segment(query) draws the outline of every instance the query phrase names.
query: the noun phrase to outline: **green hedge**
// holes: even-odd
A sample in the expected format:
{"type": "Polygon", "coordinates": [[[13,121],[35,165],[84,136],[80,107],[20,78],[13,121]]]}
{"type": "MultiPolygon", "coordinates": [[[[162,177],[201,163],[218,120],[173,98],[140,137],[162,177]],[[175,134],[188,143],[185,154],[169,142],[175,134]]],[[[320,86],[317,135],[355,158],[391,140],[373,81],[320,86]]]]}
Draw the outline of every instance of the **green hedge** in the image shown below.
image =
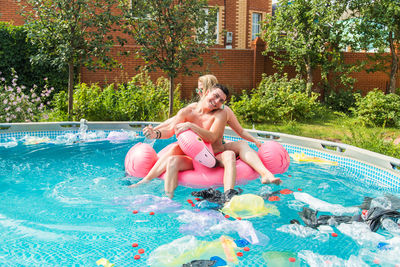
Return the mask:
{"type": "Polygon", "coordinates": [[[286,75],[281,77],[277,74],[270,76],[264,76],[258,88],[252,90],[250,94],[244,91],[240,97],[232,97],[231,106],[236,115],[243,121],[251,123],[276,122],[289,121],[293,120],[300,121],[306,121],[316,117],[322,106],[317,102],[318,94],[314,93],[309,97],[306,92],[306,83],[302,80],[298,78],[288,79],[286,75]]]}
{"type": "Polygon", "coordinates": [[[353,110],[354,115],[359,118],[361,122],[368,126],[375,126],[400,127],[400,96],[396,94],[385,94],[381,91],[377,89],[369,92],[364,98],[360,94],[356,94],[356,106],[353,110]]]}
{"type": "MultiPolygon", "coordinates": [[[[111,85],[107,86],[103,89],[97,84],[88,85],[84,83],[78,84],[74,90],[74,99],[73,108],[74,112],[73,119],[78,120],[84,118],[90,121],[162,121],[168,118],[169,100],[169,81],[165,78],[159,78],[154,84],[147,73],[140,73],[134,77],[127,84],[111,85]]],[[[49,115],[51,120],[65,120],[68,118],[67,111],[67,93],[63,91],[55,95],[53,103],[54,109],[49,115]]],[[[174,91],[174,111],[176,112],[185,105],[180,99],[179,86],[174,91]]]]}
{"type": "MultiPolygon", "coordinates": [[[[6,22],[0,22],[0,71],[8,84],[11,84],[12,76],[12,69],[14,69],[18,75],[19,83],[25,85],[26,88],[31,88],[36,84],[38,88],[42,88],[47,84],[55,89],[56,92],[67,88],[68,78],[68,73],[66,69],[60,71],[56,66],[52,66],[47,62],[43,62],[39,64],[32,65],[30,61],[31,57],[36,54],[37,50],[27,39],[27,35],[24,26],[15,26],[6,22]],[[48,78],[47,82],[43,79],[48,78]]],[[[23,92],[27,94],[30,92],[23,92]]]]}
{"type": "Polygon", "coordinates": [[[335,91],[331,91],[327,94],[325,96],[325,105],[329,108],[335,111],[342,112],[347,114],[351,113],[351,109],[355,107],[356,101],[355,93],[354,93],[350,90],[346,90],[340,89],[342,90],[335,91]]]}

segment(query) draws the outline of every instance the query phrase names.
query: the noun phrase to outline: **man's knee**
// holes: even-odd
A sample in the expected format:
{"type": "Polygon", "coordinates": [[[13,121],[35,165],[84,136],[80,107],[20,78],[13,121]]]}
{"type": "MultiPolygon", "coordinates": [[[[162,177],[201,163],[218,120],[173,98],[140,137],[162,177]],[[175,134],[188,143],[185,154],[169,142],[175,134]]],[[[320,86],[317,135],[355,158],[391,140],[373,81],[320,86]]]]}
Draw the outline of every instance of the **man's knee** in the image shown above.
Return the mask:
{"type": "Polygon", "coordinates": [[[238,142],[240,147],[243,148],[250,148],[250,147],[247,141],[241,140],[239,141],[238,142]]]}
{"type": "Polygon", "coordinates": [[[169,151],[171,154],[182,154],[182,151],[178,144],[173,144],[172,143],[171,148],[169,151]]]}
{"type": "Polygon", "coordinates": [[[221,159],[224,164],[232,162],[235,162],[236,160],[236,156],[235,152],[234,152],[230,150],[226,150],[228,151],[224,151],[221,155],[221,159]]]}

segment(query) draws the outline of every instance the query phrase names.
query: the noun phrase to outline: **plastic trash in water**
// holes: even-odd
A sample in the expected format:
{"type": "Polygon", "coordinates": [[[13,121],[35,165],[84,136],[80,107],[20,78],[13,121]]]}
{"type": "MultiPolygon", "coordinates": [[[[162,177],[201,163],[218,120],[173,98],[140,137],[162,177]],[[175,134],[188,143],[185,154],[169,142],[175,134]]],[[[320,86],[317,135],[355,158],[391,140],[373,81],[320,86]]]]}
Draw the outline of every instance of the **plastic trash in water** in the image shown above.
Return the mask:
{"type": "Polygon", "coordinates": [[[215,203],[205,200],[201,201],[200,201],[195,204],[196,207],[202,209],[218,209],[221,205],[217,203],[215,203]]]}
{"type": "Polygon", "coordinates": [[[294,192],[293,194],[296,200],[308,204],[311,209],[324,212],[329,212],[335,215],[351,214],[354,215],[358,214],[360,210],[358,207],[345,207],[339,204],[332,204],[314,197],[309,194],[301,192],[294,192]]]}
{"type": "Polygon", "coordinates": [[[24,145],[34,145],[44,143],[48,143],[50,142],[50,138],[46,137],[29,136],[25,136],[24,138],[25,140],[24,145]]]}
{"type": "Polygon", "coordinates": [[[318,157],[305,155],[303,152],[301,153],[296,153],[290,154],[290,155],[296,163],[297,162],[302,163],[307,162],[311,162],[319,164],[324,164],[336,166],[338,165],[338,162],[332,161],[318,157]]]}
{"type": "Polygon", "coordinates": [[[390,245],[388,244],[390,243],[383,242],[379,242],[377,246],[378,249],[383,250],[388,250],[392,249],[390,245]]]}
{"type": "Polygon", "coordinates": [[[300,266],[300,262],[297,258],[297,254],[289,251],[269,251],[263,253],[262,256],[267,266],[276,266],[283,267],[300,266]]]}
{"type": "Polygon", "coordinates": [[[245,247],[249,245],[251,243],[249,242],[245,239],[238,239],[234,240],[234,241],[238,247],[245,247]]]}
{"type": "Polygon", "coordinates": [[[184,236],[184,237],[177,239],[170,243],[161,246],[152,251],[147,261],[147,266],[161,266],[165,267],[174,266],[181,266],[186,263],[198,259],[206,259],[214,256],[218,256],[228,262],[237,263],[237,258],[235,252],[236,245],[230,237],[226,236],[221,236],[220,239],[212,241],[202,241],[197,239],[193,236],[184,236]]]}
{"type": "Polygon", "coordinates": [[[306,266],[348,266],[367,267],[371,265],[369,265],[363,261],[362,257],[360,256],[351,255],[347,260],[345,259],[340,258],[334,255],[321,255],[311,251],[307,250],[303,250],[298,252],[297,256],[300,262],[300,260],[301,260],[306,263],[306,266]]]}
{"type": "Polygon", "coordinates": [[[116,265],[111,263],[110,262],[108,259],[102,258],[97,261],[96,262],[96,263],[99,267],[100,265],[104,267],[112,267],[116,265]]]}
{"type": "Polygon", "coordinates": [[[243,219],[262,216],[269,214],[273,214],[274,215],[279,216],[280,214],[276,206],[268,204],[269,205],[265,205],[263,198],[259,196],[252,194],[245,194],[241,195],[236,195],[220,210],[224,213],[232,217],[236,218],[240,217],[243,219]]]}
{"type": "Polygon", "coordinates": [[[227,264],[227,262],[225,260],[218,256],[213,256],[209,259],[216,262],[215,263],[213,266],[213,267],[222,266],[226,266],[227,264]]]}

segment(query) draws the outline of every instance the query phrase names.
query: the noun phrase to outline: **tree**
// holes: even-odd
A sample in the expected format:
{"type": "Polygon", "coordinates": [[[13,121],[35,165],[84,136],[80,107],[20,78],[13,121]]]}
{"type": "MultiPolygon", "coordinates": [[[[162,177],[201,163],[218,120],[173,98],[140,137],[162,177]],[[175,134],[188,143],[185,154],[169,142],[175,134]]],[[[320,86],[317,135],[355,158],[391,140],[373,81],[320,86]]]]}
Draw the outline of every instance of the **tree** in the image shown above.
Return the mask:
{"type": "Polygon", "coordinates": [[[10,84],[14,78],[13,69],[14,69],[18,76],[18,83],[27,87],[23,90],[25,94],[29,94],[31,88],[35,87],[35,93],[39,95],[44,87],[47,83],[50,87],[54,87],[56,92],[63,90],[67,87],[68,76],[67,69],[63,68],[62,70],[53,68],[50,63],[43,60],[37,63],[40,64],[33,64],[30,61],[31,57],[37,53],[37,49],[30,41],[27,37],[26,26],[16,26],[8,22],[0,22],[0,73],[10,84]]]}
{"type": "MultiPolygon", "coordinates": [[[[37,55],[33,57],[33,61],[39,62],[43,60],[49,60],[54,67],[64,68],[68,67],[69,74],[68,83],[68,112],[71,117],[73,109],[74,70],[80,66],[84,66],[91,70],[95,70],[99,68],[109,69],[116,66],[116,61],[111,58],[108,54],[115,42],[111,33],[116,30],[113,25],[118,25],[121,17],[111,10],[117,6],[117,0],[26,0],[27,5],[23,9],[22,14],[26,19],[26,25],[28,29],[28,37],[39,49],[37,55]]],[[[120,44],[123,44],[123,40],[119,38],[120,44]]]]}
{"type": "Polygon", "coordinates": [[[346,5],[340,1],[330,0],[281,0],[278,4],[274,17],[269,17],[263,24],[264,33],[263,38],[267,45],[265,53],[273,52],[272,58],[277,67],[290,66],[294,66],[296,70],[302,77],[306,77],[308,94],[310,95],[312,86],[314,81],[313,71],[320,66],[321,70],[322,80],[327,80],[328,74],[333,68],[337,71],[344,72],[342,56],[340,51],[345,45],[343,33],[344,23],[340,18],[346,9],[346,5]]]}
{"type": "Polygon", "coordinates": [[[136,50],[137,56],[143,59],[147,70],[152,71],[160,69],[167,75],[170,81],[169,98],[169,117],[173,112],[173,102],[174,80],[180,72],[188,76],[194,74],[190,67],[197,66],[203,66],[203,61],[201,55],[208,52],[210,46],[214,45],[216,40],[216,8],[208,8],[206,0],[133,0],[129,3],[125,3],[125,11],[126,23],[124,27],[126,33],[132,36],[138,46],[136,50]]]}
{"type": "Polygon", "coordinates": [[[379,62],[374,67],[369,69],[369,71],[374,71],[378,70],[387,71],[388,67],[390,68],[390,72],[389,93],[395,93],[396,87],[396,77],[398,70],[399,59],[398,52],[398,46],[400,42],[400,0],[376,0],[372,1],[368,0],[352,0],[350,6],[354,13],[356,25],[356,35],[360,44],[361,48],[367,50],[373,48],[377,50],[374,60],[379,62]],[[384,52],[388,49],[390,50],[389,57],[385,56],[384,52]]]}

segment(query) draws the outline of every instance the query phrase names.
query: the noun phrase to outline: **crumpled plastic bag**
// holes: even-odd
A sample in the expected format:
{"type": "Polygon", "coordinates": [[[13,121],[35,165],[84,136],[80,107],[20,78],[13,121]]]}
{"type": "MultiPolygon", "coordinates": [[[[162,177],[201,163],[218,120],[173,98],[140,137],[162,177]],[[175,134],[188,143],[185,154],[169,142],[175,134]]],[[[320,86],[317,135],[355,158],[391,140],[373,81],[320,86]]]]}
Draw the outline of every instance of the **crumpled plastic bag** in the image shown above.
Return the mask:
{"type": "Polygon", "coordinates": [[[271,214],[279,216],[280,214],[276,206],[269,204],[266,205],[263,198],[259,196],[252,194],[245,194],[241,195],[236,195],[220,210],[224,213],[232,217],[236,218],[240,217],[243,219],[263,216],[269,214],[271,214]]]}
{"type": "Polygon", "coordinates": [[[385,237],[381,235],[371,231],[368,225],[362,222],[356,222],[354,221],[350,224],[343,223],[336,227],[340,232],[354,239],[358,244],[363,245],[373,244],[377,244],[382,241],[385,241],[385,237]]]}
{"type": "Polygon", "coordinates": [[[325,212],[329,212],[335,215],[351,214],[354,215],[359,213],[360,209],[357,207],[343,207],[342,205],[338,204],[332,204],[316,198],[306,193],[300,192],[294,192],[293,194],[296,200],[303,202],[307,204],[308,204],[311,209],[325,212]]]}
{"type": "Polygon", "coordinates": [[[308,250],[303,250],[299,252],[298,253],[298,258],[303,260],[304,261],[309,265],[307,266],[338,266],[361,267],[366,267],[371,265],[366,264],[359,256],[351,255],[349,259],[345,260],[336,256],[332,255],[321,255],[308,250]]]}
{"type": "Polygon", "coordinates": [[[164,213],[175,212],[181,209],[182,205],[179,203],[166,197],[160,197],[152,195],[146,194],[144,195],[138,195],[127,197],[120,197],[114,198],[114,203],[121,205],[126,205],[128,209],[133,209],[137,210],[141,212],[149,212],[151,211],[159,213],[164,213]]]}
{"type": "Polygon", "coordinates": [[[289,224],[287,225],[282,225],[281,227],[277,228],[277,232],[278,231],[291,234],[299,237],[306,238],[310,238],[318,240],[322,242],[325,242],[330,239],[327,233],[323,233],[315,229],[298,224],[289,224]]]}
{"type": "Polygon", "coordinates": [[[178,213],[182,214],[176,220],[186,223],[179,228],[180,233],[198,236],[202,236],[218,234],[238,233],[241,238],[246,240],[252,244],[261,245],[265,246],[269,241],[269,237],[254,229],[253,224],[249,221],[239,220],[232,221],[227,219],[219,212],[212,210],[198,212],[194,212],[186,210],[183,210],[178,213]]]}
{"type": "Polygon", "coordinates": [[[198,212],[194,212],[187,210],[183,210],[178,213],[182,214],[178,216],[177,220],[186,223],[179,227],[179,232],[185,234],[189,234],[197,236],[205,236],[211,234],[210,227],[214,226],[224,220],[226,220],[221,213],[213,210],[210,210],[198,212]]]}
{"type": "Polygon", "coordinates": [[[219,256],[227,260],[230,258],[233,263],[237,262],[237,258],[235,253],[233,253],[236,246],[231,238],[222,236],[219,240],[209,241],[202,241],[198,240],[193,236],[189,235],[181,238],[177,239],[170,243],[162,245],[153,251],[149,256],[147,263],[148,266],[160,266],[164,267],[181,266],[186,263],[196,259],[208,259],[213,256],[219,256]],[[229,253],[228,256],[225,254],[229,253]]]}
{"type": "Polygon", "coordinates": [[[225,233],[225,234],[233,232],[237,232],[239,236],[243,239],[247,240],[250,244],[257,245],[266,246],[270,240],[267,236],[260,232],[254,229],[253,225],[250,221],[236,220],[234,221],[226,220],[214,226],[210,227],[210,232],[215,233],[225,233]]]}

